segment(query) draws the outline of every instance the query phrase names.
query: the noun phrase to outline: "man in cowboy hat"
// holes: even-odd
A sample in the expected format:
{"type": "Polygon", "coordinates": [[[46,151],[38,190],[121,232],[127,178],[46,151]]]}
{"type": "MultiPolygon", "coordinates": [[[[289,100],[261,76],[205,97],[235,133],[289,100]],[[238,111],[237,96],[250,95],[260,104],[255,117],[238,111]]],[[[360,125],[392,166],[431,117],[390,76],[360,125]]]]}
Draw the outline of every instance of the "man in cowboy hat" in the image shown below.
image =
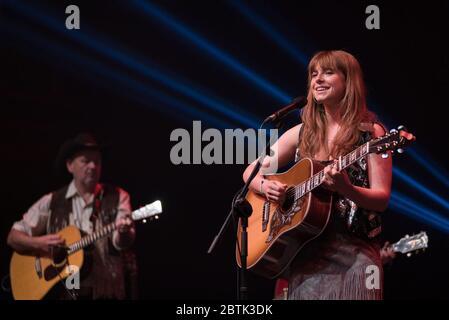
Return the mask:
{"type": "MultiPolygon", "coordinates": [[[[122,189],[99,183],[101,172],[101,154],[102,148],[90,134],[82,133],[62,145],[57,158],[59,163],[63,163],[73,178],[69,185],[42,197],[24,214],[22,219],[14,224],[8,236],[8,244],[15,250],[20,253],[44,256],[50,256],[52,248],[63,245],[65,241],[56,233],[68,225],[75,225],[84,233],[89,234],[114,221],[117,227],[112,236],[96,241],[89,250],[85,250],[86,261],[81,272],[81,288],[75,292],[80,298],[95,299],[125,298],[125,272],[122,260],[121,250],[129,247],[135,239],[135,231],[131,218],[131,209],[129,195],[122,189]]],[[[63,299],[69,297],[64,291],[57,293],[54,297],[63,299]]]]}

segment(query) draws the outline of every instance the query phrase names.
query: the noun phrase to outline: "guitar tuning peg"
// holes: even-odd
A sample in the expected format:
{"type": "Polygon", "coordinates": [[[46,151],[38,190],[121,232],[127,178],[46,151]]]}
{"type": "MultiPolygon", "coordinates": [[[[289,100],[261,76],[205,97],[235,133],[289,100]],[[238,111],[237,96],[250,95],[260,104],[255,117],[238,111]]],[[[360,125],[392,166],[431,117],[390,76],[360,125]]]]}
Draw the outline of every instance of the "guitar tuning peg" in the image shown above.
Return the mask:
{"type": "Polygon", "coordinates": [[[401,130],[405,129],[405,126],[404,125],[400,125],[400,127],[399,125],[397,130],[401,130]]]}
{"type": "Polygon", "coordinates": [[[388,158],[389,154],[388,156],[388,153],[382,153],[381,157],[384,159],[388,158]]]}
{"type": "Polygon", "coordinates": [[[143,223],[147,223],[147,220],[145,219],[142,220],[143,223]]]}
{"type": "Polygon", "coordinates": [[[406,254],[407,257],[411,257],[412,253],[411,254],[410,252],[406,254]]]}
{"type": "Polygon", "coordinates": [[[390,133],[393,134],[397,133],[398,131],[398,130],[393,128],[393,129],[390,130],[390,133]]]}
{"type": "Polygon", "coordinates": [[[404,149],[400,148],[399,149],[398,147],[397,152],[401,154],[404,153],[404,149]]]}

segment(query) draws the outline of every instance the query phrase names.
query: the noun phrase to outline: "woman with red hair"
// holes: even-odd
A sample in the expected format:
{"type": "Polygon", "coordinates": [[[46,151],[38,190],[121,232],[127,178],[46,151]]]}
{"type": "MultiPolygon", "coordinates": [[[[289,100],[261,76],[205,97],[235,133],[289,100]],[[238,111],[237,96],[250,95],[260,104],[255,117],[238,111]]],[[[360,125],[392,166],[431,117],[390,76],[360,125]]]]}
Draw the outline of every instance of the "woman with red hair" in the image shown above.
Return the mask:
{"type": "MultiPolygon", "coordinates": [[[[379,244],[377,240],[380,229],[380,213],[387,208],[391,190],[392,163],[390,157],[385,159],[376,154],[369,154],[342,171],[338,171],[335,160],[351,151],[361,144],[386,133],[384,127],[376,120],[376,116],[367,109],[365,87],[361,68],[354,56],[344,51],[320,51],[311,60],[308,67],[308,102],[301,113],[302,123],[292,128],[282,135],[272,148],[274,155],[265,159],[261,171],[251,183],[251,189],[263,195],[271,202],[282,204],[287,186],[277,181],[267,180],[263,177],[271,163],[276,160],[279,168],[306,157],[325,165],[324,187],[335,193],[331,214],[327,227],[319,237],[306,245],[292,262],[284,275],[289,281],[288,299],[381,299],[383,275],[379,244]],[[370,276],[377,277],[374,281],[370,276]]],[[[248,166],[243,175],[245,182],[249,176],[255,162],[248,166]]]]}

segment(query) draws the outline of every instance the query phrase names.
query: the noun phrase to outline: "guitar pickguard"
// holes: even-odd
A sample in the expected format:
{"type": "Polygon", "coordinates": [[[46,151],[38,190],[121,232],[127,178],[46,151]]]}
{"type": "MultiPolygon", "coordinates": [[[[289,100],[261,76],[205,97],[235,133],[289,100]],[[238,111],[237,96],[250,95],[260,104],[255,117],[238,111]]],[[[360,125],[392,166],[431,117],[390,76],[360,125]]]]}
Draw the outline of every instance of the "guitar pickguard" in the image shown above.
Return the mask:
{"type": "Polygon", "coordinates": [[[288,210],[283,210],[279,205],[273,213],[270,224],[270,232],[265,242],[270,243],[279,233],[282,228],[287,225],[290,225],[295,214],[300,211],[304,203],[305,199],[306,198],[302,197],[293,202],[293,203],[288,210]]]}

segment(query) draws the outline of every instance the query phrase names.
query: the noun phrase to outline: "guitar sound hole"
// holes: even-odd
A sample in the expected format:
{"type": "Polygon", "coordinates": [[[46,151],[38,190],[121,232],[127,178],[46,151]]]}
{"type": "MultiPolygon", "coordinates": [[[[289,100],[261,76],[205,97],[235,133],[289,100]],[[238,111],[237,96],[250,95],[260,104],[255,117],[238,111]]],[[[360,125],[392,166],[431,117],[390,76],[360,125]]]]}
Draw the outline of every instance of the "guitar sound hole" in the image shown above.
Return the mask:
{"type": "Polygon", "coordinates": [[[293,189],[292,188],[288,188],[286,192],[286,196],[284,201],[281,207],[282,212],[287,212],[293,207],[294,203],[294,194],[289,194],[289,191],[293,189]]]}

